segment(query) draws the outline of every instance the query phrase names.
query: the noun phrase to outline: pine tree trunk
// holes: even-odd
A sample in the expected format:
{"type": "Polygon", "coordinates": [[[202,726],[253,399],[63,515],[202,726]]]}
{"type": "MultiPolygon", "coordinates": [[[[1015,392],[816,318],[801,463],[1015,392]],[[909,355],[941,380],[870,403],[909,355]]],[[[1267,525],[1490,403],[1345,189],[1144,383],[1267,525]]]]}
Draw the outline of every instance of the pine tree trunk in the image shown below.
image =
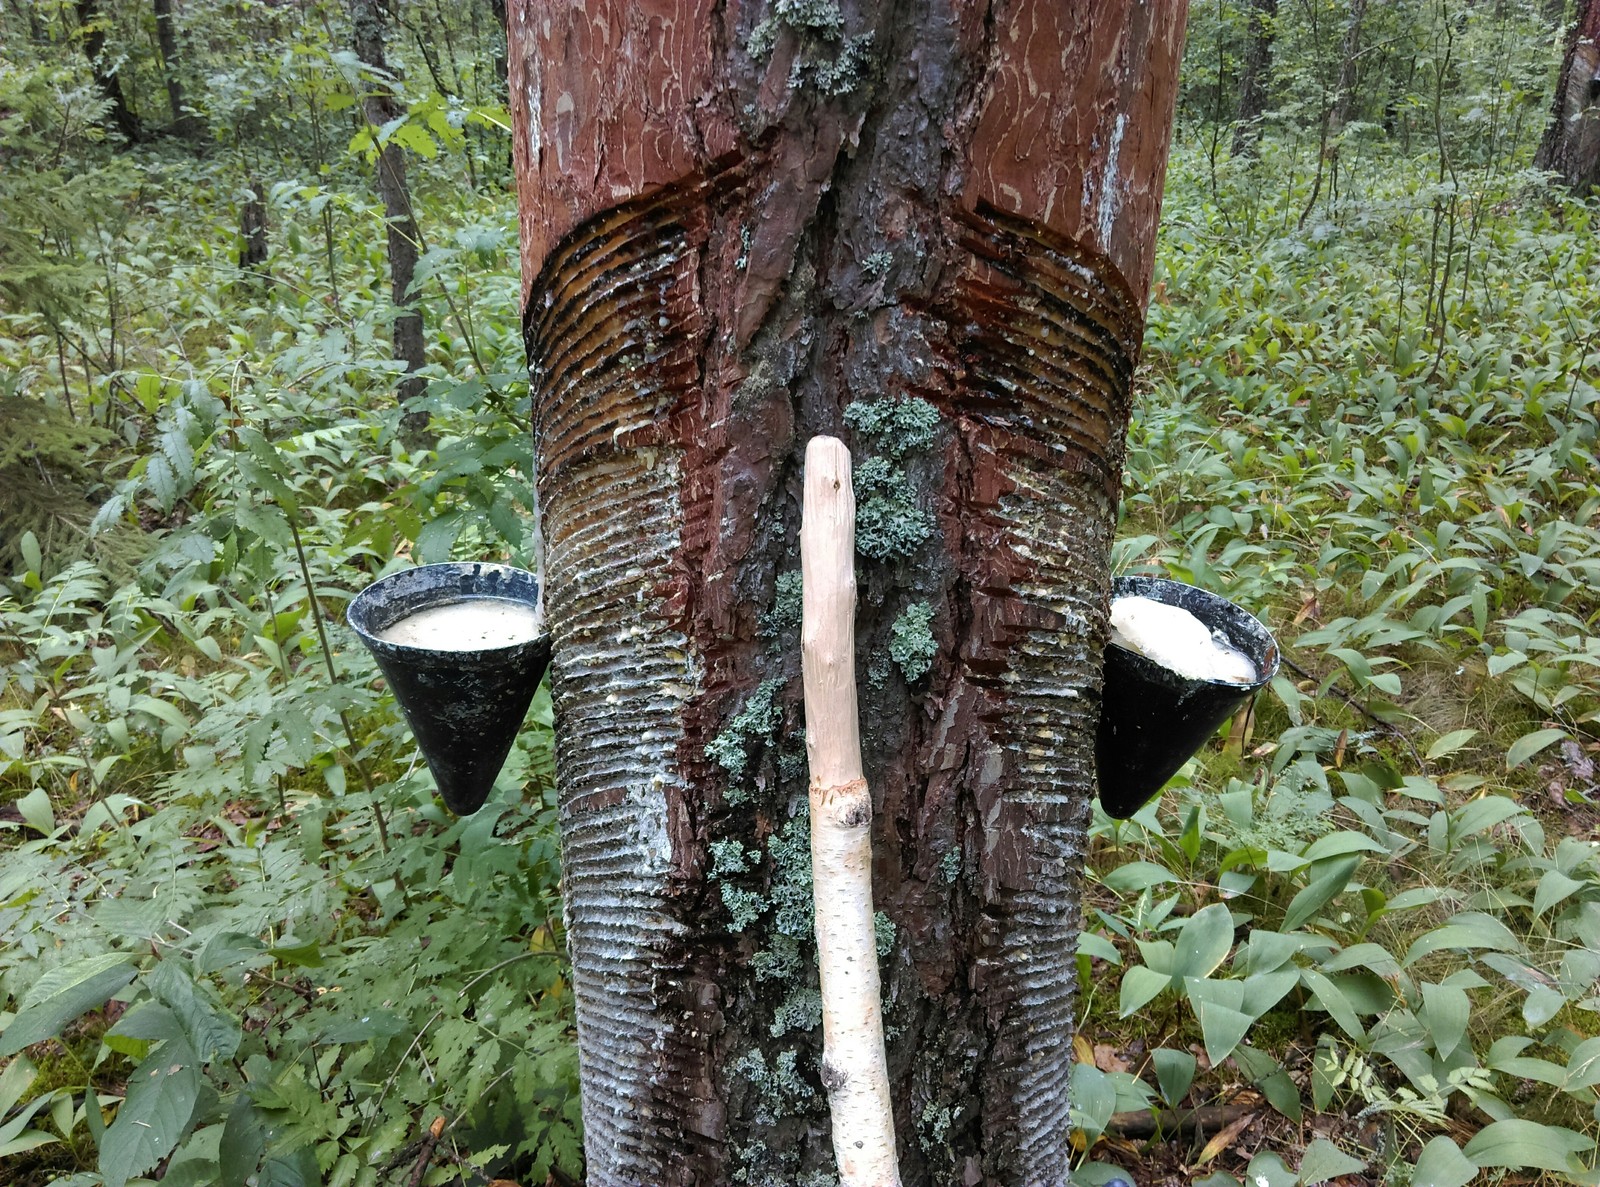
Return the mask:
{"type": "Polygon", "coordinates": [[[76,11],[82,33],[84,52],[89,62],[96,86],[108,104],[113,125],[127,143],[132,144],[141,138],[141,130],[139,120],[129,105],[119,78],[106,61],[106,37],[98,0],[76,0],[76,11]]]}
{"type": "Polygon", "coordinates": [[[1231,148],[1233,157],[1254,157],[1260,133],[1260,119],[1266,108],[1272,69],[1272,54],[1277,24],[1278,0],[1251,0],[1247,31],[1248,40],[1240,82],[1237,117],[1231,148]]]}
{"type": "MultiPolygon", "coordinates": [[[[413,280],[419,254],[420,237],[409,192],[404,150],[392,141],[379,150],[376,162],[376,185],[385,211],[392,300],[397,310],[391,330],[395,357],[405,363],[406,375],[396,390],[401,404],[409,404],[424,393],[427,381],[417,373],[426,364],[422,316],[416,307],[413,280]]],[[[385,55],[385,32],[381,0],[349,0],[356,54],[362,63],[373,69],[379,78],[370,83],[362,105],[365,119],[375,131],[404,113],[384,79],[390,74],[385,55]]],[[[407,440],[418,443],[427,428],[427,412],[415,411],[405,415],[402,426],[407,440]]]]}
{"type": "Polygon", "coordinates": [[[1581,196],[1600,186],[1600,0],[1582,0],[1571,28],[1553,102],[1551,120],[1535,157],[1537,167],[1556,173],[1562,183],[1581,196]]]}
{"type": "Polygon", "coordinates": [[[1057,1187],[1067,1180],[1079,877],[1089,809],[1112,530],[1187,7],[1183,2],[1017,0],[991,8],[943,0],[756,7],[695,0],[589,4],[512,0],[509,53],[540,495],[546,551],[568,928],[577,998],[589,1187],[832,1182],[811,923],[797,583],[802,453],[814,433],[843,435],[857,457],[857,654],[863,751],[874,802],[874,899],[882,918],[884,1004],[901,1170],[905,1183],[1057,1187]]]}

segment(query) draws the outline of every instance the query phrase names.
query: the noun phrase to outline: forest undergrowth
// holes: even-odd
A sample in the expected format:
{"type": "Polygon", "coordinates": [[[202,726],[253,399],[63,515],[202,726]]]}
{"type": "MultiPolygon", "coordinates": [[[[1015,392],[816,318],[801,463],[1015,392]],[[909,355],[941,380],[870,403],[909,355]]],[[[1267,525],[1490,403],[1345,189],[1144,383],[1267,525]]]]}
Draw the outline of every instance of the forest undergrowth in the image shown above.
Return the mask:
{"type": "MultiPolygon", "coordinates": [[[[211,162],[161,142],[61,174],[84,194],[78,273],[12,272],[0,300],[0,1177],[10,1184],[362,1184],[521,1181],[582,1174],[576,1069],[561,917],[549,698],[542,692],[487,807],[466,820],[446,814],[386,691],[341,616],[353,592],[397,566],[456,557],[536,563],[513,207],[497,113],[433,102],[388,131],[434,167],[413,177],[425,245],[417,281],[427,325],[426,439],[406,433],[395,401],[381,207],[358,185],[365,145],[250,188],[261,161],[211,162]],[[252,272],[236,267],[240,207],[254,193],[268,216],[270,253],[252,272]],[[450,164],[471,154],[475,187],[450,164]]],[[[1073,1093],[1082,1182],[1316,1183],[1600,1182],[1600,463],[1600,206],[1557,195],[1505,152],[1454,172],[1435,150],[1353,124],[1331,162],[1284,132],[1264,135],[1257,159],[1229,159],[1202,130],[1181,138],[1173,160],[1127,469],[1117,571],[1165,574],[1227,594],[1276,631],[1285,663],[1270,687],[1133,820],[1095,817],[1080,964],[1084,1009],[1073,1093]]],[[[23,110],[42,82],[5,75],[6,111],[23,110]]]]}

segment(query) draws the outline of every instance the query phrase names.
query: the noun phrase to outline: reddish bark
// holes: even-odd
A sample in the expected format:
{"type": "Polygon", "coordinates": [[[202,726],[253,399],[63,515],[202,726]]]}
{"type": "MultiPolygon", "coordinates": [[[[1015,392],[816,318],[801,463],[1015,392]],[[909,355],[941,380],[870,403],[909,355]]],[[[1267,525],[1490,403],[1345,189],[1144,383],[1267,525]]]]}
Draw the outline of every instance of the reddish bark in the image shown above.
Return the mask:
{"type": "Polygon", "coordinates": [[[590,1186],[789,1182],[830,1164],[812,1035],[783,1021],[806,969],[768,975],[787,942],[782,837],[800,801],[798,641],[758,630],[780,573],[796,567],[799,460],[809,435],[832,431],[886,460],[926,516],[927,540],[861,563],[857,629],[866,761],[879,802],[875,895],[899,937],[884,966],[894,1088],[905,1181],[1015,1187],[1065,1183],[1078,875],[1089,800],[1111,530],[1172,110],[1185,4],[1019,0],[990,7],[934,1],[780,4],[788,20],[742,3],[527,0],[510,5],[510,64],[541,499],[547,551],[567,907],[578,1001],[590,1186]],[[846,405],[888,397],[924,399],[938,415],[929,448],[911,450],[845,427],[846,405]],[[914,601],[934,608],[934,670],[908,684],[886,658],[894,621],[914,601]],[[759,720],[739,751],[749,770],[728,771],[729,726],[754,722],[761,689],[777,690],[774,729],[759,720]],[[733,840],[758,863],[730,869],[709,847],[733,840]],[[737,921],[729,891],[761,897],[754,917],[737,921]]]}

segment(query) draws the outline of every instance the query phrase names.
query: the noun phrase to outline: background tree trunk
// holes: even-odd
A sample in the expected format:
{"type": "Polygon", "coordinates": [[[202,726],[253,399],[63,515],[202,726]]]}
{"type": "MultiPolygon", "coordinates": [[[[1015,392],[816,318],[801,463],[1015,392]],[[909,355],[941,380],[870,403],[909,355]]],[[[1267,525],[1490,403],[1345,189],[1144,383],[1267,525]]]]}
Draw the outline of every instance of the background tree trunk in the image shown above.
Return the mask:
{"type": "Polygon", "coordinates": [[[1600,186],[1600,0],[1581,0],[1568,37],[1567,46],[1553,101],[1551,119],[1535,157],[1536,166],[1556,173],[1565,185],[1581,195],[1600,186]]]}
{"type": "Polygon", "coordinates": [[[866,764],[876,803],[874,897],[883,915],[884,999],[902,1171],[906,1182],[1025,1187],[1066,1182],[1080,861],[1090,801],[1111,537],[1187,6],[1183,2],[1017,0],[991,8],[942,0],[771,7],[692,0],[590,4],[513,0],[509,50],[539,483],[546,551],[567,915],[577,997],[589,1187],[831,1182],[811,927],[795,576],[802,450],[813,433],[845,435],[857,457],[860,704],[866,764]]]}
{"type": "Polygon", "coordinates": [[[1272,48],[1276,33],[1278,0],[1251,0],[1247,31],[1248,39],[1240,82],[1237,118],[1230,151],[1234,157],[1254,156],[1260,133],[1260,119],[1266,107],[1272,71],[1272,48]]]}
{"type": "MultiPolygon", "coordinates": [[[[381,146],[376,159],[376,183],[385,212],[392,299],[397,309],[392,328],[394,355],[405,363],[407,375],[398,386],[397,398],[407,405],[424,394],[427,381],[417,373],[426,364],[422,317],[414,302],[413,280],[419,253],[420,239],[408,188],[404,149],[392,142],[381,146]]],[[[390,74],[385,55],[385,30],[381,0],[349,0],[356,55],[375,75],[363,100],[363,112],[375,135],[377,130],[404,113],[387,80],[390,74]]],[[[407,412],[402,425],[407,439],[415,443],[427,429],[426,412],[407,412]]]]}
{"type": "Polygon", "coordinates": [[[1361,40],[1361,33],[1367,7],[1367,0],[1351,0],[1349,17],[1345,29],[1341,53],[1341,58],[1328,125],[1327,141],[1337,140],[1349,118],[1351,102],[1353,98],[1361,40]]]}
{"type": "Polygon", "coordinates": [[[194,139],[199,130],[195,117],[184,108],[183,87],[179,76],[181,57],[173,21],[172,0],[152,0],[157,36],[162,59],[163,76],[168,94],[174,134],[184,139],[194,139]]]}
{"type": "Polygon", "coordinates": [[[112,124],[128,143],[140,140],[141,130],[139,120],[129,105],[119,78],[106,61],[106,37],[98,0],[76,0],[76,11],[83,39],[84,52],[89,62],[96,86],[109,105],[112,124]]]}

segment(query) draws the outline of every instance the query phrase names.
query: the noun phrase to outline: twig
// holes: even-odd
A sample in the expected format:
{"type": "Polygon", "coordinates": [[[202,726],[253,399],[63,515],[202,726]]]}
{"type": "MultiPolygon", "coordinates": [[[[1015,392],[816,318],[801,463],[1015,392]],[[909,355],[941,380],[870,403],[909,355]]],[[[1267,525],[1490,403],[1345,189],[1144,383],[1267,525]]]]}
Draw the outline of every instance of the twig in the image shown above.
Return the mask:
{"type": "Polygon", "coordinates": [[[1106,1125],[1106,1133],[1125,1139],[1145,1139],[1161,1134],[1166,1137],[1182,1136],[1191,1138],[1200,1133],[1219,1131],[1243,1117],[1258,1112],[1260,1104],[1246,1105],[1207,1106],[1189,1110],[1141,1110],[1113,1114],[1106,1125]]]}
{"type": "Polygon", "coordinates": [[[420,1187],[432,1158],[436,1146],[445,1128],[445,1118],[438,1115],[431,1124],[423,1141],[418,1157],[408,1181],[408,1187],[420,1187]]]}
{"type": "Polygon", "coordinates": [[[803,595],[802,657],[810,776],[810,817],[815,916],[824,1034],[822,1082],[828,1094],[836,1158],[843,1187],[900,1187],[892,1106],[886,1066],[871,885],[871,796],[862,770],[854,663],[854,509],[849,449],[837,438],[815,437],[807,447],[801,539],[803,595]]]}

